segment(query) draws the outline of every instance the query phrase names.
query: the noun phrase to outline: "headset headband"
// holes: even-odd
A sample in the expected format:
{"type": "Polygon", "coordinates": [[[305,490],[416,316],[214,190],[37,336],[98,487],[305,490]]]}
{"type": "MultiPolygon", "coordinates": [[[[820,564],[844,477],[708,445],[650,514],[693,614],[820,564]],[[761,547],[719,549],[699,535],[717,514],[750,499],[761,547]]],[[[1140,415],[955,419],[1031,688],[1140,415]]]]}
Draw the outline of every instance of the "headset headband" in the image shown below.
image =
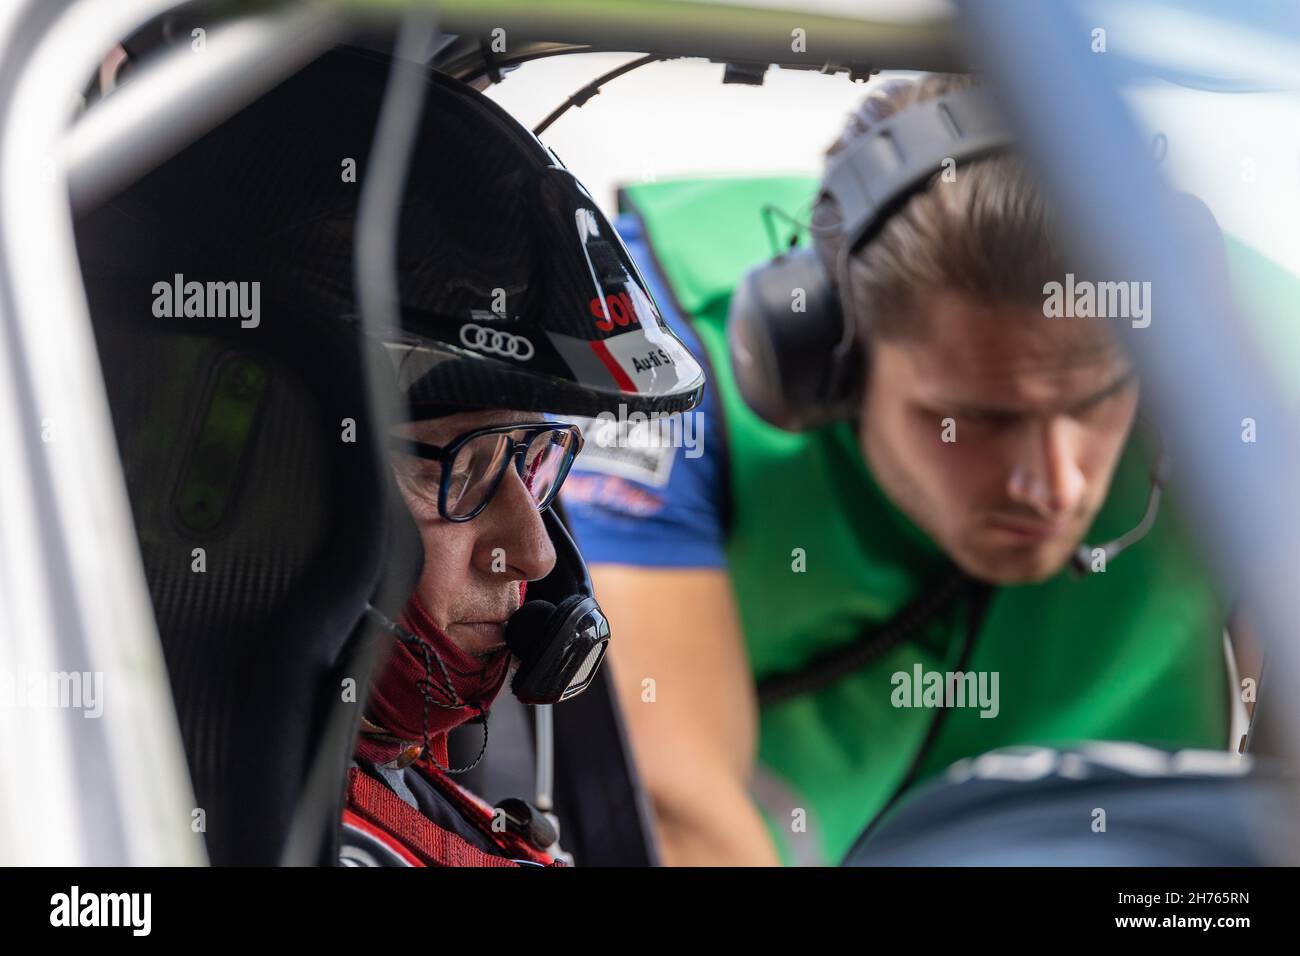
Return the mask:
{"type": "Polygon", "coordinates": [[[871,321],[854,306],[848,268],[852,253],[879,234],[886,221],[935,175],[949,167],[1013,147],[1015,138],[1000,118],[990,97],[980,88],[970,87],[927,100],[916,101],[878,122],[829,161],[822,182],[822,194],[836,201],[841,219],[828,229],[839,233],[838,261],[830,261],[821,248],[790,250],[748,273],[732,296],[728,333],[736,381],[747,404],[769,423],[794,432],[853,417],[858,410],[863,351],[857,343],[859,323],[871,321]],[[792,289],[804,289],[807,309],[797,312],[791,307],[792,289]]]}
{"type": "Polygon", "coordinates": [[[844,258],[871,238],[897,208],[950,160],[959,164],[1011,146],[1014,138],[983,89],[972,87],[913,103],[880,122],[830,161],[823,179],[823,190],[836,200],[841,216],[841,233],[846,240],[841,253],[844,258]]]}

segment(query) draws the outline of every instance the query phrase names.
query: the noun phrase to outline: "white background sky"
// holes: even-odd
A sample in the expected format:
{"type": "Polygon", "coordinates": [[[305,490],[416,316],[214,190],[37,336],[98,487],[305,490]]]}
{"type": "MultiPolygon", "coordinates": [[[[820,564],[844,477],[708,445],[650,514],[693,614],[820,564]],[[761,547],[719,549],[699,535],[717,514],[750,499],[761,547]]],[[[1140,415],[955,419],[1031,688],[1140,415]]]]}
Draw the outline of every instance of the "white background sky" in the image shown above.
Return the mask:
{"type": "MultiPolygon", "coordinates": [[[[822,152],[838,134],[848,113],[865,95],[867,85],[850,82],[846,74],[827,76],[810,71],[769,69],[762,87],[722,84],[723,65],[702,60],[679,60],[650,64],[612,81],[582,107],[569,110],[542,137],[593,195],[607,215],[614,210],[614,189],[623,183],[684,175],[785,172],[820,175],[822,152]]],[[[531,128],[585,83],[638,55],[598,53],[561,56],[524,64],[486,93],[531,128]]]]}
{"type": "MultiPolygon", "coordinates": [[[[614,80],[583,107],[568,111],[542,136],[612,218],[618,184],[681,176],[747,173],[802,173],[820,176],[824,149],[837,136],[847,116],[878,78],[866,85],[809,71],[769,69],[763,87],[721,84],[723,65],[700,60],[680,60],[651,64],[614,80]]],[[[1174,185],[1204,199],[1225,232],[1254,247],[1296,275],[1300,273],[1300,98],[1295,91],[1237,93],[1197,91],[1162,80],[1143,83],[1126,92],[1130,104],[1149,137],[1162,132],[1168,143],[1162,169],[1174,185]]],[[[576,54],[525,63],[487,92],[530,128],[584,84],[638,54],[576,54]]],[[[1260,302],[1261,318],[1272,330],[1264,340],[1293,343],[1300,303],[1260,302]]],[[[1300,400],[1293,371],[1300,354],[1294,344],[1285,345],[1286,360],[1277,352],[1279,383],[1300,400]]],[[[1239,43],[1234,63],[1244,63],[1239,43]]],[[[1285,71],[1267,68],[1263,73],[1282,75],[1285,71]]],[[[785,210],[802,217],[807,210],[785,210]]]]}
{"type": "MultiPolygon", "coordinates": [[[[763,87],[721,84],[724,65],[700,60],[679,60],[649,65],[616,79],[582,107],[569,110],[542,137],[591,192],[608,215],[614,211],[614,191],[618,184],[684,175],[793,172],[821,175],[823,152],[842,127],[845,117],[873,84],[851,83],[845,74],[828,76],[809,71],[769,69],[763,87]]],[[[1203,197],[1226,229],[1300,275],[1300,121],[1300,99],[1294,91],[1270,93],[1215,93],[1190,90],[1164,82],[1152,82],[1130,91],[1130,101],[1144,126],[1167,137],[1166,171],[1176,185],[1203,197]]],[[[573,54],[525,63],[486,93],[531,128],[576,90],[595,77],[638,54],[573,54]]]]}

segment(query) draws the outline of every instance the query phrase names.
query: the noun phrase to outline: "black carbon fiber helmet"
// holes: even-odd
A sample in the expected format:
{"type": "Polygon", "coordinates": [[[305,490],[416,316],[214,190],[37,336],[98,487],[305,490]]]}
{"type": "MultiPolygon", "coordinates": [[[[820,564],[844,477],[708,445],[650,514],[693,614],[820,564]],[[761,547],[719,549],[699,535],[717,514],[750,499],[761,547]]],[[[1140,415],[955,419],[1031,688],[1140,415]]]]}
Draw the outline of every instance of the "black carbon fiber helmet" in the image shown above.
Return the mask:
{"type": "MultiPolygon", "coordinates": [[[[429,69],[423,112],[404,193],[397,245],[401,326],[385,335],[384,344],[414,418],[466,408],[505,408],[593,416],[624,403],[630,411],[671,412],[691,409],[701,398],[705,376],[699,363],[666,326],[619,237],[581,184],[546,147],[498,105],[466,85],[429,69]]],[[[264,300],[333,317],[354,314],[353,245],[360,193],[391,63],[389,56],[347,46],[327,53],[153,173],[120,199],[144,218],[166,211],[173,230],[179,203],[193,232],[175,239],[192,245],[201,233],[205,271],[262,281],[264,300]]]]}

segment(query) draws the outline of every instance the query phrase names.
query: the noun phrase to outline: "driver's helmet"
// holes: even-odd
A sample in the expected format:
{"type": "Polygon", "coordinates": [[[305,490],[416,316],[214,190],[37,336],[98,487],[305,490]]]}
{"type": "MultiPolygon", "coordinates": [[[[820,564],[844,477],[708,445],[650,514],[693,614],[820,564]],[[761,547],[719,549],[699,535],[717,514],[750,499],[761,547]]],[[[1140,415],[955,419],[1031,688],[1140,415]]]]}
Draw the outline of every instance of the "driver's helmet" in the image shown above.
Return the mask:
{"type": "MultiPolygon", "coordinates": [[[[413,419],[465,409],[500,408],[590,416],[625,405],[628,411],[672,413],[696,406],[705,384],[701,365],[666,326],[621,241],[588,192],[548,149],[496,103],[464,84],[430,69],[403,198],[397,243],[400,324],[385,331],[382,339],[413,419]]],[[[392,58],[361,48],[342,47],[327,53],[187,149],[188,161],[165,164],[131,190],[128,202],[145,216],[162,210],[203,236],[206,263],[260,277],[276,299],[321,315],[356,316],[352,261],[359,203],[392,58]]]]}

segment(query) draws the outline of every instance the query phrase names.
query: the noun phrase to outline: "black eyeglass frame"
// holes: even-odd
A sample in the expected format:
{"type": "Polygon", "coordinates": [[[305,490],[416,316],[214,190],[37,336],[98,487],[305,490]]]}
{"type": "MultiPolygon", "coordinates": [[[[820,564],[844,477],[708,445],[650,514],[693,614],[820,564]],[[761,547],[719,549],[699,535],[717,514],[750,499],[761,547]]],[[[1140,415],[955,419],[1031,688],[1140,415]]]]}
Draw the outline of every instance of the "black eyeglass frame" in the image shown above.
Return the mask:
{"type": "Polygon", "coordinates": [[[524,480],[524,461],[533,442],[541,435],[557,432],[567,432],[573,436],[574,443],[545,501],[537,501],[539,513],[549,507],[566,479],[573,462],[582,449],[584,440],[578,425],[556,422],[532,422],[475,429],[457,436],[444,447],[398,436],[389,435],[389,449],[415,457],[437,462],[443,466],[439,477],[438,510],[440,516],[446,520],[457,523],[472,520],[489,505],[499,488],[510,462],[514,461],[517,475],[524,480]],[[450,516],[447,507],[447,497],[455,456],[459,450],[473,440],[488,435],[506,434],[519,431],[527,432],[524,437],[513,441],[511,451],[503,457],[501,466],[480,503],[465,516],[450,516]]]}

